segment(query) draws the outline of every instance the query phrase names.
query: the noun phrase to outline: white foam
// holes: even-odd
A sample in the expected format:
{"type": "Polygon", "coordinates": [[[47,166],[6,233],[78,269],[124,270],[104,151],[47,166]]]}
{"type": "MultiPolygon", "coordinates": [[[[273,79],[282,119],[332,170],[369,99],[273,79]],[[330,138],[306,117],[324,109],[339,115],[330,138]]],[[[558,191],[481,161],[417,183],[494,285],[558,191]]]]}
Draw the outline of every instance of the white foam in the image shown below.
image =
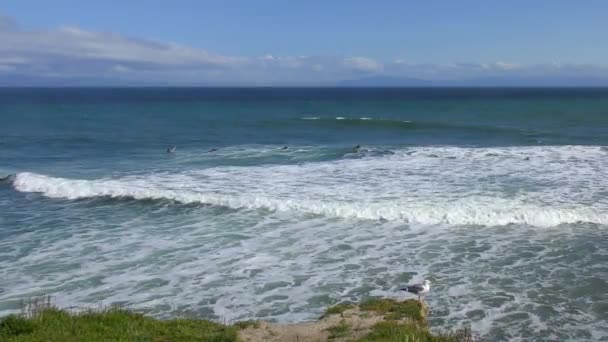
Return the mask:
{"type": "Polygon", "coordinates": [[[396,155],[293,165],[238,167],[221,167],[171,174],[154,174],[113,179],[83,180],[60,178],[31,173],[19,173],[14,182],[15,189],[25,192],[37,192],[52,198],[76,199],[106,196],[140,199],[164,199],[187,203],[197,203],[241,209],[264,209],[283,212],[295,212],[351,219],[396,221],[416,224],[493,225],[523,224],[542,227],[578,222],[608,224],[608,204],[603,193],[608,190],[608,182],[603,174],[608,162],[597,156],[604,153],[597,147],[568,147],[478,149],[446,147],[416,149],[415,155],[411,150],[397,151],[396,155]]]}

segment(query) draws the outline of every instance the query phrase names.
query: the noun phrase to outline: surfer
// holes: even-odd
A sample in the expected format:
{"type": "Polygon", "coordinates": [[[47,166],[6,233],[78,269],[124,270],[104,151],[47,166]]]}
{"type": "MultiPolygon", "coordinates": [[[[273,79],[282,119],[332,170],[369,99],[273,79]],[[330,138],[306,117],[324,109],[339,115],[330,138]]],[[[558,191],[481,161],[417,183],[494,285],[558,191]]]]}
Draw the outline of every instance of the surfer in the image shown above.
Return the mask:
{"type": "Polygon", "coordinates": [[[288,149],[288,146],[285,146],[280,149],[280,150],[284,150],[288,149]]]}
{"type": "Polygon", "coordinates": [[[176,150],[176,146],[171,146],[173,147],[168,148],[166,152],[172,154],[173,152],[174,154],[176,150]]]}
{"type": "Polygon", "coordinates": [[[358,144],[353,148],[353,152],[359,152],[360,148],[360,145],[358,144]]]}
{"type": "Polygon", "coordinates": [[[215,148],[213,148],[208,151],[207,152],[207,153],[211,153],[217,151],[217,149],[215,148]]]}

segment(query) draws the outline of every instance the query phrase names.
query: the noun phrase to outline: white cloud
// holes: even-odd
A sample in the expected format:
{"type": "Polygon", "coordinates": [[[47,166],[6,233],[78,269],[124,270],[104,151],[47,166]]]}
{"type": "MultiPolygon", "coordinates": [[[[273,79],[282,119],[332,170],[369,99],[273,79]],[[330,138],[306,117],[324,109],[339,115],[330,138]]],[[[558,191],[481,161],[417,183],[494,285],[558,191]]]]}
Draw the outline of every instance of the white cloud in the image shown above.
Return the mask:
{"type": "Polygon", "coordinates": [[[513,70],[518,68],[519,66],[516,64],[511,63],[507,63],[499,61],[495,63],[495,66],[503,70],[513,70]]]}
{"type": "Polygon", "coordinates": [[[275,60],[274,56],[270,54],[266,54],[266,55],[258,57],[258,60],[267,61],[271,61],[275,60]]]}
{"type": "Polygon", "coordinates": [[[481,69],[491,71],[509,71],[517,69],[519,66],[516,64],[503,62],[501,61],[497,61],[499,62],[492,63],[488,63],[480,64],[481,69]]]}
{"type": "Polygon", "coordinates": [[[128,72],[131,70],[127,67],[119,64],[112,67],[112,70],[118,72],[125,73],[123,72],[128,72]]]}
{"type": "Polygon", "coordinates": [[[361,56],[349,57],[313,56],[279,56],[271,54],[255,57],[226,56],[179,44],[127,37],[114,33],[88,31],[78,27],[63,26],[56,29],[31,31],[22,29],[9,18],[0,16],[0,82],[3,76],[52,77],[64,79],[97,79],[169,84],[229,84],[240,85],[251,84],[262,85],[285,84],[293,85],[304,84],[310,85],[333,84],[341,80],[355,79],[371,74],[383,76],[440,80],[470,79],[478,77],[491,77],[541,75],[552,75],[608,77],[606,68],[591,65],[549,64],[527,66],[503,61],[483,63],[446,63],[440,64],[418,63],[400,58],[386,64],[368,57],[361,56]]]}
{"type": "Polygon", "coordinates": [[[364,57],[350,57],[344,59],[344,65],[347,67],[357,71],[368,72],[377,72],[383,70],[383,65],[380,63],[370,58],[364,57]]]}
{"type": "Polygon", "coordinates": [[[152,82],[230,83],[250,82],[258,84],[268,84],[280,82],[303,83],[330,83],[346,77],[354,77],[358,74],[382,70],[382,64],[365,57],[348,58],[304,56],[278,56],[271,54],[255,57],[226,56],[187,46],[166,42],[159,42],[143,39],[127,37],[112,32],[94,32],[71,26],[63,26],[56,29],[31,31],[20,29],[8,19],[0,16],[0,72],[28,76],[74,78],[85,77],[89,79],[99,78],[110,79],[114,76],[121,80],[152,82]]]}
{"type": "Polygon", "coordinates": [[[15,58],[26,58],[31,60],[35,63],[59,62],[63,59],[69,58],[73,62],[93,61],[97,62],[126,63],[154,66],[177,67],[185,67],[200,66],[221,68],[234,66],[243,62],[243,58],[217,55],[201,50],[170,43],[160,43],[144,40],[124,37],[116,34],[92,32],[73,27],[63,27],[57,30],[45,31],[0,30],[0,58],[11,56],[15,58]]]}
{"type": "Polygon", "coordinates": [[[266,67],[271,67],[290,68],[294,69],[307,66],[308,57],[302,56],[298,57],[288,56],[284,57],[280,56],[276,57],[270,54],[266,54],[266,55],[258,57],[257,60],[262,65],[266,67]]]}

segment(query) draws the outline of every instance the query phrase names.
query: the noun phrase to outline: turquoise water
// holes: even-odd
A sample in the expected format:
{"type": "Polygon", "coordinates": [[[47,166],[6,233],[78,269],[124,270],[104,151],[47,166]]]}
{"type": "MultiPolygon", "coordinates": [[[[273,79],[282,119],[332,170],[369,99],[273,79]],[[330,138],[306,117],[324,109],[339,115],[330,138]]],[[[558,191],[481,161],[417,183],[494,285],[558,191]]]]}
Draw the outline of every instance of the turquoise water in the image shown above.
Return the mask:
{"type": "Polygon", "coordinates": [[[407,297],[396,290],[405,283],[430,279],[434,284],[429,298],[432,325],[440,329],[466,325],[491,340],[608,340],[608,89],[8,89],[0,89],[0,177],[11,176],[0,184],[0,315],[19,309],[19,299],[44,293],[53,295],[59,305],[82,307],[119,302],[162,318],[183,314],[228,320],[258,318],[288,322],[315,319],[327,306],[342,300],[358,300],[371,296],[407,297]],[[166,148],[176,145],[176,154],[166,154],[166,148]]]}

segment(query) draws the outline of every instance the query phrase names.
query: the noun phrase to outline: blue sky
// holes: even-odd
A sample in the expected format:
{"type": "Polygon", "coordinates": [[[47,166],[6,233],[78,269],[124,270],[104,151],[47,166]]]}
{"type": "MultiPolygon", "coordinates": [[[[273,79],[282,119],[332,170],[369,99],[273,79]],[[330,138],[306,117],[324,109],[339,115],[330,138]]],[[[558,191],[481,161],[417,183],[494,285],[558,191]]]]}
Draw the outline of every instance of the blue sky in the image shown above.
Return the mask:
{"type": "Polygon", "coordinates": [[[0,4],[0,80],[2,75],[96,80],[103,83],[113,80],[175,84],[240,84],[263,85],[331,84],[340,80],[364,77],[395,77],[431,80],[463,80],[484,77],[593,77],[608,78],[608,45],[605,37],[608,32],[608,1],[513,0],[507,1],[355,1],[295,1],[245,0],[204,1],[184,0],[76,1],[2,0],[0,4]]]}

